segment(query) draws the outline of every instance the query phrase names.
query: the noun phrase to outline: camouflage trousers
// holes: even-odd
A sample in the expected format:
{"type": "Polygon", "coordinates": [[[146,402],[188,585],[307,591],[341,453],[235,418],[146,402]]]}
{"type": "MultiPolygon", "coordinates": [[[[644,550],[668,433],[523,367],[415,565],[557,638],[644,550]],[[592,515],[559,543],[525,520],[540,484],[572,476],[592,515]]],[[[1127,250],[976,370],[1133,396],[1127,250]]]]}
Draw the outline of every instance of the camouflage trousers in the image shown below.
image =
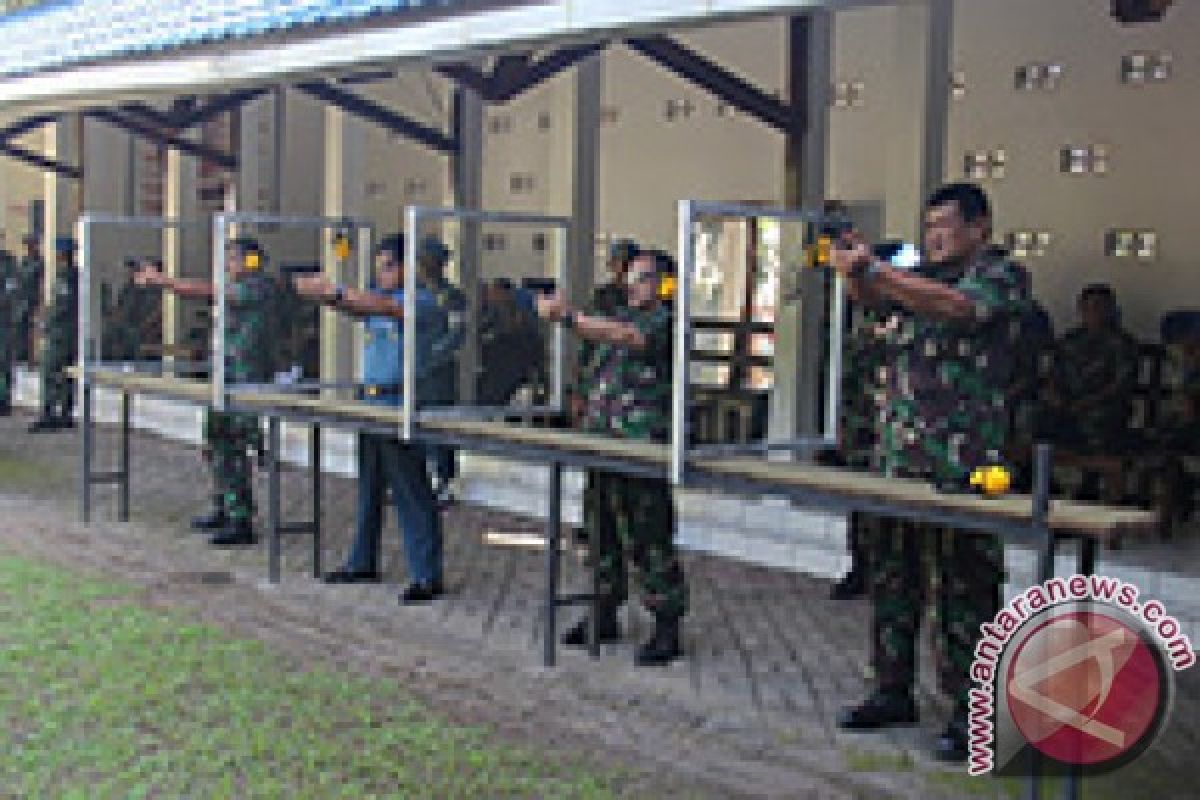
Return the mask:
{"type": "Polygon", "coordinates": [[[252,489],[252,466],[248,450],[260,447],[261,432],[257,415],[242,413],[207,411],[205,419],[204,433],[207,456],[211,464],[215,494],[228,517],[235,521],[252,519],[254,512],[252,489]]]}
{"type": "Polygon", "coordinates": [[[583,497],[584,522],[595,570],[598,604],[617,608],[628,598],[626,555],[633,563],[640,597],[645,608],[661,619],[678,619],[687,612],[688,594],[683,571],[673,541],[675,522],[673,503],[666,481],[593,470],[589,470],[583,497]]]}
{"type": "Polygon", "coordinates": [[[47,344],[43,352],[40,367],[40,376],[42,396],[42,407],[47,416],[60,415],[64,417],[71,416],[74,404],[74,380],[68,375],[67,370],[75,360],[73,352],[47,344]]]}
{"type": "Polygon", "coordinates": [[[966,704],[971,662],[982,624],[991,620],[998,611],[1003,570],[1003,548],[996,536],[946,529],[893,518],[872,518],[876,528],[868,538],[871,546],[871,594],[873,613],[872,661],[880,690],[910,691],[914,685],[918,634],[927,589],[934,599],[937,629],[935,652],[940,687],[954,702],[966,704]]]}

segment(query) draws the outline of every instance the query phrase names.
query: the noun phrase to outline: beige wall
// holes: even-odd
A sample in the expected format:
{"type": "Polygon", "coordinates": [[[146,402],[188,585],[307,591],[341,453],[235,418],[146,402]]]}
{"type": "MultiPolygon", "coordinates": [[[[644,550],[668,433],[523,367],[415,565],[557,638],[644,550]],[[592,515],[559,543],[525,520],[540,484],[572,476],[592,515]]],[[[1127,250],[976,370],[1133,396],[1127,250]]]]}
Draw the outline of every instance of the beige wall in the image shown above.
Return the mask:
{"type": "MultiPolygon", "coordinates": [[[[1054,236],[1046,256],[1027,258],[1039,299],[1050,309],[1060,330],[1074,322],[1074,296],[1085,283],[1107,280],[1117,289],[1127,324],[1139,337],[1156,338],[1159,315],[1172,308],[1200,306],[1200,273],[1195,266],[1195,209],[1200,207],[1200,161],[1191,155],[1200,132],[1200,8],[1194,3],[1174,4],[1164,24],[1124,28],[1109,18],[1109,0],[959,0],[956,6],[954,64],[965,77],[966,93],[951,103],[947,179],[964,178],[963,158],[967,150],[1004,148],[1008,157],[1005,176],[983,181],[995,201],[997,237],[1011,230],[1046,230],[1054,236]],[[1174,55],[1174,76],[1166,83],[1130,87],[1119,82],[1121,55],[1134,50],[1168,50],[1174,55]],[[1150,228],[1160,233],[1159,258],[1151,262],[1105,257],[1104,232],[1111,228],[1150,228]],[[1059,173],[1059,150],[1066,145],[1107,145],[1111,163],[1106,175],[1067,175],[1059,173]],[[1058,63],[1065,69],[1060,85],[1054,91],[1021,91],[1014,89],[1014,70],[1025,63],[1058,63]]],[[[838,14],[835,81],[861,80],[866,88],[862,108],[834,111],[832,126],[831,193],[858,200],[883,200],[888,150],[881,145],[890,121],[888,92],[905,79],[890,72],[896,42],[894,9],[871,9],[838,14]]]]}

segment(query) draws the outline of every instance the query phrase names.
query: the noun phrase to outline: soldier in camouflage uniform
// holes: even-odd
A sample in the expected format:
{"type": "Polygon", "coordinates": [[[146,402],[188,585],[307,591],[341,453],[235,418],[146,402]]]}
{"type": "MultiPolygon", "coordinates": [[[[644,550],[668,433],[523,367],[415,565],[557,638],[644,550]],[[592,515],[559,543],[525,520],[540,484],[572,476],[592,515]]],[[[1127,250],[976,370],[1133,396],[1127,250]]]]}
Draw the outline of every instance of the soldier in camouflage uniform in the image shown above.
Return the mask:
{"type": "MultiPolygon", "coordinates": [[[[1011,432],[1010,392],[1020,362],[1015,345],[1030,307],[1028,272],[989,245],[992,215],[986,194],[974,184],[953,184],[935,192],[928,203],[925,221],[925,265],[919,273],[896,269],[874,258],[868,245],[852,240],[833,250],[833,265],[846,276],[851,296],[867,305],[898,311],[898,324],[889,328],[888,345],[892,362],[881,433],[882,470],[889,475],[922,478],[950,486],[963,486],[972,468],[1001,461],[1011,432]]],[[[918,630],[922,607],[923,560],[936,577],[940,683],[954,701],[954,713],[934,752],[941,760],[960,761],[966,758],[968,671],[981,624],[998,612],[1003,560],[1002,546],[995,536],[941,529],[900,520],[883,519],[872,564],[873,652],[876,689],[863,704],[844,710],[838,724],[845,729],[865,730],[917,721],[913,695],[918,630]]]]}
{"type": "Polygon", "coordinates": [[[16,343],[15,360],[21,363],[31,363],[33,322],[38,310],[41,306],[44,276],[44,263],[40,251],[40,239],[37,234],[30,233],[24,236],[23,241],[26,251],[17,268],[18,294],[15,311],[16,343]]]}
{"type": "MultiPolygon", "coordinates": [[[[594,288],[589,306],[588,311],[600,316],[614,316],[625,304],[626,289],[624,283],[630,264],[640,254],[640,247],[631,239],[619,239],[611,244],[607,264],[612,278],[611,282],[594,288]]],[[[577,424],[581,422],[584,411],[585,399],[585,386],[589,379],[585,369],[592,361],[596,344],[583,339],[579,344],[578,363],[580,379],[571,396],[572,421],[577,424]]]]}
{"type": "Polygon", "coordinates": [[[1082,291],[1078,302],[1082,325],[1068,332],[1055,348],[1052,384],[1046,398],[1046,409],[1043,432],[1055,442],[1081,452],[1094,453],[1120,452],[1126,443],[1130,425],[1133,394],[1137,384],[1139,357],[1137,341],[1119,326],[1114,290],[1106,284],[1092,284],[1082,291]]]}
{"type": "MultiPolygon", "coordinates": [[[[225,379],[227,384],[271,382],[274,366],[274,311],[279,284],[264,272],[265,255],[257,240],[243,236],[228,243],[225,330],[225,379]]],[[[257,415],[241,412],[208,411],[205,421],[206,454],[211,461],[214,483],[213,508],[211,512],[192,521],[197,530],[215,531],[209,542],[218,546],[250,544],[254,541],[253,527],[252,468],[249,451],[261,448],[261,430],[257,415]]],[[[216,289],[212,284],[169,277],[151,268],[143,268],[134,279],[139,286],[158,287],[182,296],[212,299],[216,289]]]]}
{"type": "MultiPolygon", "coordinates": [[[[538,296],[538,316],[554,321],[561,320],[564,326],[596,344],[588,371],[584,431],[633,440],[665,441],[669,430],[672,375],[671,313],[658,294],[661,279],[674,271],[670,256],[660,252],[647,252],[635,259],[627,274],[628,301],[611,316],[584,314],[572,309],[561,295],[538,296]]],[[[681,655],[679,624],[687,609],[687,591],[683,572],[673,541],[675,518],[670,488],[662,478],[647,478],[592,470],[584,494],[584,521],[596,566],[596,629],[600,641],[615,641],[619,635],[616,612],[626,597],[625,550],[632,556],[644,605],[656,620],[654,636],[639,648],[635,662],[640,666],[665,665],[681,655]]],[[[586,643],[589,624],[586,619],[565,634],[564,643],[575,646],[586,643]]]]}
{"type": "Polygon", "coordinates": [[[18,305],[19,289],[16,260],[8,250],[0,250],[0,416],[8,416],[11,412],[14,357],[16,349],[16,338],[15,313],[18,305]]]}
{"type": "Polygon", "coordinates": [[[56,241],[56,254],[57,268],[53,300],[42,322],[43,346],[40,363],[42,414],[29,428],[30,433],[49,432],[73,427],[74,383],[66,370],[76,362],[77,353],[78,309],[78,276],[74,260],[75,241],[68,237],[59,237],[56,241]]]}
{"type": "MultiPolygon", "coordinates": [[[[427,236],[419,242],[417,251],[418,267],[418,281],[421,287],[432,293],[447,321],[447,329],[433,345],[429,378],[436,386],[434,405],[454,406],[458,401],[459,367],[458,354],[465,340],[465,320],[467,309],[467,299],[464,293],[446,278],[445,271],[450,252],[441,240],[433,236],[427,236]]],[[[436,480],[435,494],[440,508],[451,503],[450,483],[457,474],[455,449],[444,446],[433,446],[429,450],[436,480]]]]}
{"type": "MultiPolygon", "coordinates": [[[[858,316],[846,340],[843,361],[841,440],[836,459],[837,465],[860,469],[869,469],[876,461],[881,394],[886,377],[887,362],[882,315],[871,309],[864,309],[858,316]]],[[[832,599],[849,599],[866,592],[869,571],[870,538],[877,525],[875,516],[853,511],[847,521],[848,546],[851,554],[851,569],[831,590],[832,599]]]]}
{"type": "MultiPolygon", "coordinates": [[[[161,312],[161,296],[157,291],[136,285],[134,275],[141,265],[135,260],[128,260],[125,265],[129,272],[127,281],[119,288],[115,304],[104,330],[104,343],[101,356],[104,360],[127,361],[139,361],[144,355],[143,346],[160,340],[162,319],[161,312]]],[[[161,265],[156,262],[152,265],[161,270],[161,265]]]]}

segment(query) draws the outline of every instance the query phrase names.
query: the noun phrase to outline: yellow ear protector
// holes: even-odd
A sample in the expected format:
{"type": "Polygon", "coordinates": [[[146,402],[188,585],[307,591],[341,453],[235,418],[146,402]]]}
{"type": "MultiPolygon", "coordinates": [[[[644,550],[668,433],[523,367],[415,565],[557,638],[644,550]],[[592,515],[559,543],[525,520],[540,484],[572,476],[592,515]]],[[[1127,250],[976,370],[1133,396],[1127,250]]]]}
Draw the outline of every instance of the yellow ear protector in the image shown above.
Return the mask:
{"type": "Polygon", "coordinates": [[[261,254],[255,251],[250,251],[245,254],[243,260],[243,265],[246,270],[255,270],[261,268],[261,254]]]}
{"type": "Polygon", "coordinates": [[[334,238],[333,243],[333,248],[335,256],[338,260],[345,261],[350,257],[352,250],[351,240],[347,234],[339,232],[334,238]]]}
{"type": "Polygon", "coordinates": [[[671,274],[665,274],[661,276],[657,293],[659,298],[663,300],[669,300],[675,297],[678,287],[678,281],[675,275],[671,274]]]}
{"type": "Polygon", "coordinates": [[[1012,482],[1012,475],[1005,467],[997,465],[990,465],[975,469],[970,475],[969,483],[972,488],[986,496],[994,496],[1006,493],[1010,490],[1012,482]]]}

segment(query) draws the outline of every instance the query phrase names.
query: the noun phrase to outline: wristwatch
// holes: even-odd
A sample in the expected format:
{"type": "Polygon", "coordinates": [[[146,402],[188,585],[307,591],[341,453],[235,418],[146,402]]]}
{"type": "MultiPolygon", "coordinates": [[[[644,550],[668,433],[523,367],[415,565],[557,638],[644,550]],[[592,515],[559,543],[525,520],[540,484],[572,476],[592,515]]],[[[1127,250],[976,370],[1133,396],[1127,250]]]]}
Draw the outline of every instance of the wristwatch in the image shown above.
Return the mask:
{"type": "Polygon", "coordinates": [[[345,288],[339,284],[334,290],[332,304],[335,306],[341,304],[345,297],[345,288]]]}
{"type": "Polygon", "coordinates": [[[564,329],[569,330],[574,329],[576,325],[576,318],[578,311],[572,310],[563,316],[562,321],[564,329]]]}

